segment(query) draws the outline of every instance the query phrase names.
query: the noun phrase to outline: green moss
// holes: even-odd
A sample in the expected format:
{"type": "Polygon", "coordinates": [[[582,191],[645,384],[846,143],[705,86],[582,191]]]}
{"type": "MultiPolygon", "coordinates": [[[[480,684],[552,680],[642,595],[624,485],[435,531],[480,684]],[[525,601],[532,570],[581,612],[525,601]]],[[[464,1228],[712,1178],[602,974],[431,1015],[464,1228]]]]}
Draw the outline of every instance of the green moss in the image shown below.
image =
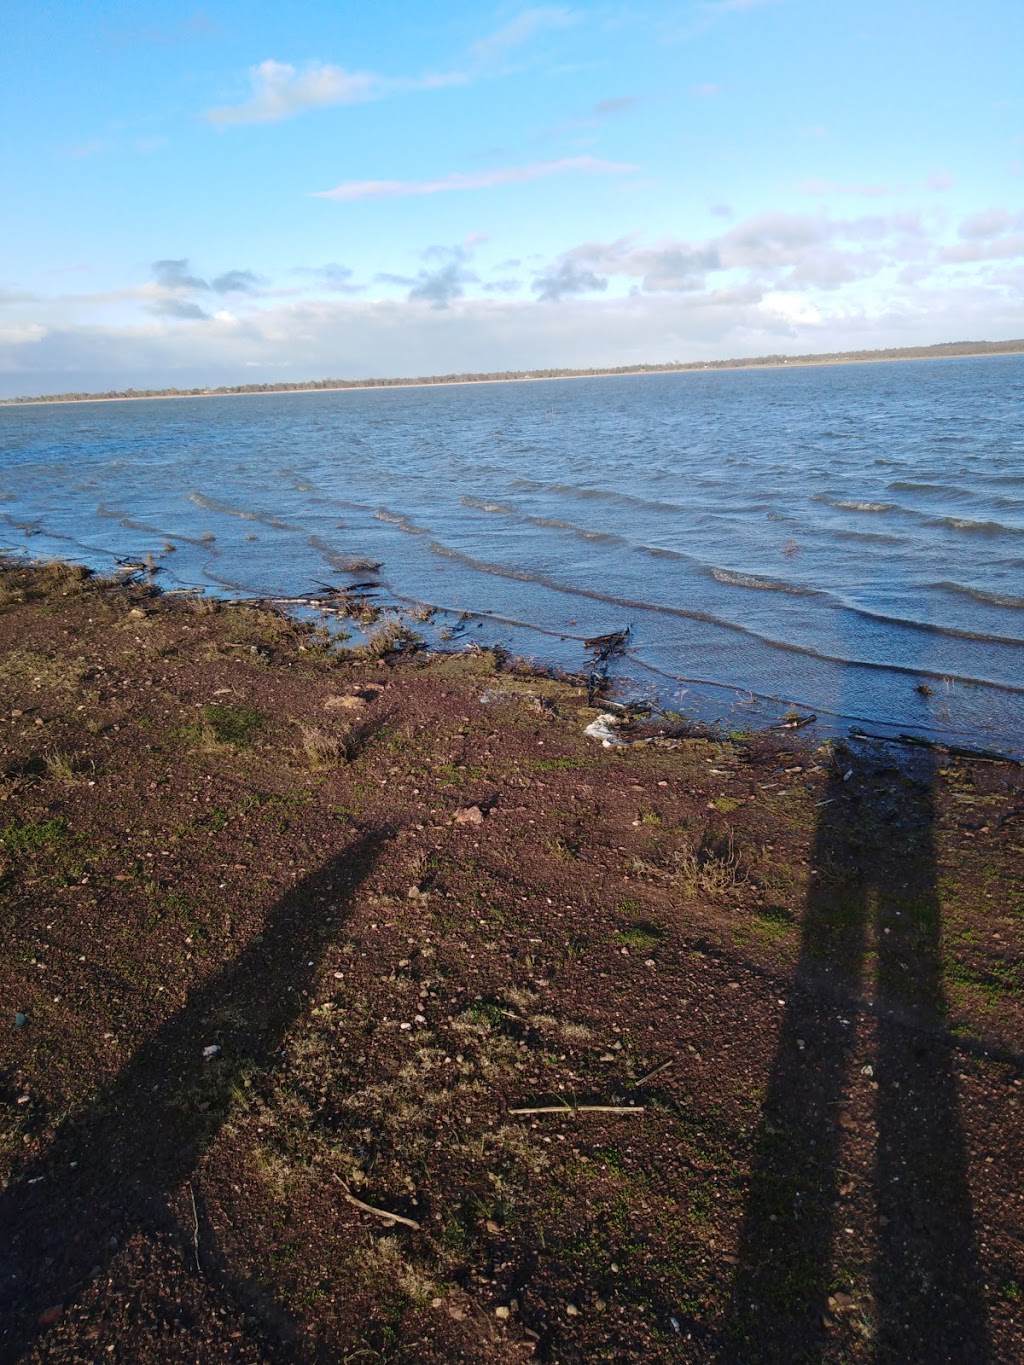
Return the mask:
{"type": "Polygon", "coordinates": [[[67,826],[63,820],[54,818],[46,821],[25,823],[15,822],[7,827],[0,837],[0,844],[11,853],[30,853],[57,842],[67,834],[67,826]]]}
{"type": "Polygon", "coordinates": [[[752,926],[761,936],[774,940],[782,939],[788,936],[794,927],[796,920],[795,915],[786,908],[774,905],[757,908],[754,912],[754,922],[752,926]]]}

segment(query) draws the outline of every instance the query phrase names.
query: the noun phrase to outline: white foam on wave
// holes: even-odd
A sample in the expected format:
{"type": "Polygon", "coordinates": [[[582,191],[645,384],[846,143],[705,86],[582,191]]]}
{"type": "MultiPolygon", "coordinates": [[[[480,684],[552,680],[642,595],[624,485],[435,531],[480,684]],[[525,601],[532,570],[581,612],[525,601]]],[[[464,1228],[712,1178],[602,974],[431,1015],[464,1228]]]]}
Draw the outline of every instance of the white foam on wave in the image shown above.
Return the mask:
{"type": "Polygon", "coordinates": [[[710,566],[710,573],[715,580],[723,584],[763,591],[773,591],[799,596],[818,596],[820,590],[787,581],[774,579],[739,571],[710,566]]]}

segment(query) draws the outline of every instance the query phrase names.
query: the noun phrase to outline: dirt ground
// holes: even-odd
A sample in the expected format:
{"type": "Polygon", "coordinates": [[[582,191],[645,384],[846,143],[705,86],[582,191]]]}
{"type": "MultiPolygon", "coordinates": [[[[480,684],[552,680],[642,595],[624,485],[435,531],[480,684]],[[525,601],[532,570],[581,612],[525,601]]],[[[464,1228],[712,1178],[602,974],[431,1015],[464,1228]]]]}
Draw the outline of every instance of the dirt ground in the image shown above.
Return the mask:
{"type": "Polygon", "coordinates": [[[486,651],[428,655],[385,619],[356,652],[276,613],[95,580],[70,567],[4,567],[0,580],[0,1359],[7,1361],[623,1361],[1018,1362],[1024,1354],[1024,1072],[1024,776],[1014,764],[788,735],[699,735],[653,719],[624,728],[632,744],[607,748],[583,731],[597,715],[580,686],[515,669],[486,651]]]}

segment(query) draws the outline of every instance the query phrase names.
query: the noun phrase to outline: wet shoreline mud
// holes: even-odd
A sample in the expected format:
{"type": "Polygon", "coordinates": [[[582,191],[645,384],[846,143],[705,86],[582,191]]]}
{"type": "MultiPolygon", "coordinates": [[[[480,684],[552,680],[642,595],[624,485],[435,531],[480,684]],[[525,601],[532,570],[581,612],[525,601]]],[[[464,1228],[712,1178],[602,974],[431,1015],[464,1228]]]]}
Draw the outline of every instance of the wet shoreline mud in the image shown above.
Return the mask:
{"type": "Polygon", "coordinates": [[[725,733],[609,705],[587,678],[556,678],[479,647],[444,654],[420,648],[410,626],[384,613],[352,643],[278,610],[155,591],[149,581],[101,579],[76,566],[4,563],[0,577],[0,1227],[0,1360],[267,1361],[1016,1361],[1024,1325],[1024,1203],[1018,1190],[1024,1095],[1024,775],[1019,765],[945,750],[816,736],[810,729],[725,733]]]}

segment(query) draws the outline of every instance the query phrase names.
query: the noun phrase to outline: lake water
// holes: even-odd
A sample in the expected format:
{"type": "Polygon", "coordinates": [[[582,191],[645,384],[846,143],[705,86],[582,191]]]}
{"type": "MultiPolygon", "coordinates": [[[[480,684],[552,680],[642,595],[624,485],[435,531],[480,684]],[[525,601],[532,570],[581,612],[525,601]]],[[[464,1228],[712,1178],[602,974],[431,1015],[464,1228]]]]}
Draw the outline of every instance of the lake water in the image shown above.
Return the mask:
{"type": "Polygon", "coordinates": [[[779,716],[788,702],[813,710],[836,729],[854,720],[881,733],[905,730],[1020,754],[1024,749],[1024,356],[231,398],[0,408],[0,543],[19,554],[72,557],[106,571],[116,558],[156,554],[164,587],[200,585],[219,591],[290,596],[368,576],[344,572],[350,558],[382,560],[382,593],[473,615],[452,641],[502,642],[518,653],[578,669],[584,638],[630,625],[630,651],[614,665],[623,688],[657,696],[664,704],[736,725],[779,716]]]}

